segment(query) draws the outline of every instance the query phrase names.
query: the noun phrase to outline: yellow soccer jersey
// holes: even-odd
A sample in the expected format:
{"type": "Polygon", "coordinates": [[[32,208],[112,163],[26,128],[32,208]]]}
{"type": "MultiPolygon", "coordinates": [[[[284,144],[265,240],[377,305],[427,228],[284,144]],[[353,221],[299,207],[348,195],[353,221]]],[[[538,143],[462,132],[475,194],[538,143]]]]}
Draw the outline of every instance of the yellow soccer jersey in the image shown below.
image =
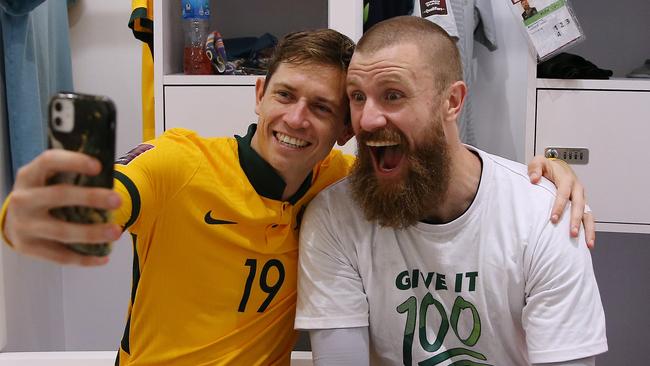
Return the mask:
{"type": "Polygon", "coordinates": [[[316,167],[294,196],[287,201],[280,200],[285,182],[249,146],[256,127],[252,124],[246,137],[228,138],[202,138],[188,130],[172,129],[160,138],[139,146],[116,163],[116,188],[125,203],[115,216],[132,234],[134,249],[133,287],[126,326],[119,353],[119,365],[289,365],[290,352],[296,339],[293,324],[295,315],[298,229],[305,206],[319,191],[347,174],[352,159],[335,150],[316,167]]]}

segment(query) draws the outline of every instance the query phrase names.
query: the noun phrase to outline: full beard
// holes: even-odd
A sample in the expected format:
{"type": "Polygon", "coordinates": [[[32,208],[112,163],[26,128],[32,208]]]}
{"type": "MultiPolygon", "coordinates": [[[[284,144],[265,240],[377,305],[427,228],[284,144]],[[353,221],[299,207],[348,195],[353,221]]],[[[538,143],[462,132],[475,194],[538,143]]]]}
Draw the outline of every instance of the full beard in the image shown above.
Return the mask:
{"type": "MultiPolygon", "coordinates": [[[[350,174],[350,184],[354,200],[362,207],[367,220],[376,221],[379,225],[399,229],[409,227],[426,218],[433,208],[443,203],[449,186],[450,165],[448,148],[440,120],[436,121],[425,134],[424,142],[405,152],[403,159],[407,159],[407,170],[400,179],[394,179],[382,181],[375,174],[371,154],[364,142],[372,138],[372,134],[362,134],[357,137],[358,150],[356,161],[350,174]]],[[[401,140],[404,144],[406,140],[403,136],[401,140]]]]}

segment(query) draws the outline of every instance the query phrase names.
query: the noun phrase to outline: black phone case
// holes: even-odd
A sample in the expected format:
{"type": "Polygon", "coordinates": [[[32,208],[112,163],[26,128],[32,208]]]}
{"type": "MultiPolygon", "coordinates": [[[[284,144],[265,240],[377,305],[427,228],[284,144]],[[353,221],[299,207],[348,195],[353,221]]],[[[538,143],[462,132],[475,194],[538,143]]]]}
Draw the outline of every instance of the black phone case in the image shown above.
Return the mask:
{"type": "MultiPolygon", "coordinates": [[[[75,173],[59,173],[48,180],[48,184],[72,184],[89,187],[96,187],[113,188],[113,165],[115,158],[115,133],[116,113],[114,103],[109,99],[104,97],[71,93],[59,93],[50,100],[48,131],[48,142],[49,148],[61,148],[72,151],[81,152],[94,157],[102,163],[102,171],[97,176],[88,176],[75,173]],[[69,132],[56,131],[52,115],[52,106],[58,101],[65,99],[72,100],[74,107],[74,128],[69,132]]],[[[93,223],[104,223],[110,221],[110,212],[100,209],[78,206],[69,206],[51,209],[50,213],[57,218],[72,222],[88,224],[93,223]]],[[[111,250],[111,243],[105,243],[88,245],[80,243],[68,244],[72,250],[85,255],[104,256],[109,254],[111,250]]]]}

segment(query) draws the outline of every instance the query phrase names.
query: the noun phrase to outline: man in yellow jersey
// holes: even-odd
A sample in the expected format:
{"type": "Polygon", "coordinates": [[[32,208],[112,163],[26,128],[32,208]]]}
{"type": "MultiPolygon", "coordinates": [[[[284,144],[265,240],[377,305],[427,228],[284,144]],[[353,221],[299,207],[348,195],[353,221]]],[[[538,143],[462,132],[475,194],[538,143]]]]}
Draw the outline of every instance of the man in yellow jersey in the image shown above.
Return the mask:
{"type": "MultiPolygon", "coordinates": [[[[259,117],[258,123],[250,126],[245,136],[233,138],[203,138],[188,130],[172,129],[156,139],[140,145],[115,163],[115,191],[67,186],[45,186],[46,178],[61,170],[95,175],[100,169],[98,162],[83,155],[64,151],[47,151],[20,170],[13,191],[4,204],[0,223],[5,240],[19,252],[63,264],[98,265],[106,263],[108,258],[81,256],[69,250],[64,243],[115,241],[125,229],[132,234],[134,250],[133,290],[125,330],[119,353],[119,365],[288,365],[295,337],[293,326],[296,299],[297,235],[304,206],[320,191],[347,174],[352,158],[331,150],[335,142],[343,143],[351,137],[348,100],[345,95],[346,72],[355,43],[332,29],[289,34],[278,46],[266,77],[257,81],[255,110],[259,117]],[[76,225],[54,220],[48,213],[49,208],[70,205],[89,206],[115,210],[114,224],[76,225]]],[[[559,199],[557,213],[570,195],[579,207],[585,200],[571,170],[539,158],[531,168],[539,176],[543,171],[563,181],[564,197],[559,199]]],[[[581,214],[574,218],[578,226],[581,214]]]]}

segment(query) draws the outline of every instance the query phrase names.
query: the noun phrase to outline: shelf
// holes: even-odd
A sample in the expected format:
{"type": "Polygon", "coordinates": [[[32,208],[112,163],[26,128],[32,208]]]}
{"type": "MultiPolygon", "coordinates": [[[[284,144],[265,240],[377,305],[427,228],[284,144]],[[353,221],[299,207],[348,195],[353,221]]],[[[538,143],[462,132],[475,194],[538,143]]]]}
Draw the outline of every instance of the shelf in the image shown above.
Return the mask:
{"type": "Polygon", "coordinates": [[[169,86],[174,85],[178,86],[217,85],[247,85],[254,86],[257,79],[265,75],[195,75],[173,74],[163,76],[163,86],[169,86]]]}
{"type": "MultiPolygon", "coordinates": [[[[250,75],[242,76],[220,75],[184,75],[182,71],[184,40],[180,1],[155,0],[154,15],[156,22],[154,42],[155,127],[156,136],[171,127],[186,127],[197,130],[200,134],[219,136],[245,132],[247,125],[257,119],[254,109],[256,79],[265,76],[250,75]],[[220,110],[216,122],[214,113],[204,113],[206,106],[220,110]]],[[[219,30],[224,39],[242,37],[257,37],[268,32],[279,38],[289,32],[329,27],[357,40],[362,32],[362,20],[363,0],[309,0],[295,1],[289,0],[267,1],[210,0],[210,30],[219,30]]]]}
{"type": "Polygon", "coordinates": [[[536,81],[536,88],[551,89],[587,89],[610,90],[650,90],[650,79],[636,78],[614,78],[606,80],[568,79],[546,79],[538,78],[536,81]]]}

